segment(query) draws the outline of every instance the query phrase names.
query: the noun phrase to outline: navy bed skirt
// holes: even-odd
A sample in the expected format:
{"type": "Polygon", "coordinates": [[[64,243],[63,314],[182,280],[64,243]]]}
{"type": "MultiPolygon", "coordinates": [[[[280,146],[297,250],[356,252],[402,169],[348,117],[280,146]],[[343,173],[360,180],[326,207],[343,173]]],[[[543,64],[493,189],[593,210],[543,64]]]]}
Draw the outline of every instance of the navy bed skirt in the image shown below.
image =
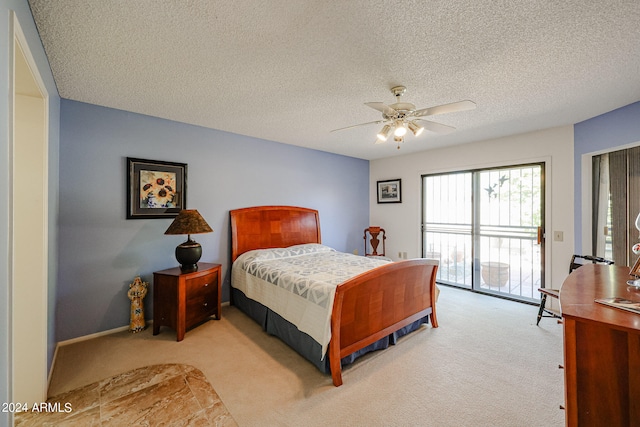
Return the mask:
{"type": "MultiPolygon", "coordinates": [[[[231,287],[233,305],[237,306],[242,311],[257,322],[266,332],[279,338],[314,365],[323,373],[330,374],[330,365],[328,353],[323,360],[321,345],[307,334],[301,331],[294,325],[263,305],[249,298],[241,290],[231,287]]],[[[420,328],[422,324],[428,323],[428,315],[383,338],[364,348],[341,359],[342,366],[353,363],[357,358],[369,352],[384,349],[391,345],[395,345],[399,338],[420,328]]]]}

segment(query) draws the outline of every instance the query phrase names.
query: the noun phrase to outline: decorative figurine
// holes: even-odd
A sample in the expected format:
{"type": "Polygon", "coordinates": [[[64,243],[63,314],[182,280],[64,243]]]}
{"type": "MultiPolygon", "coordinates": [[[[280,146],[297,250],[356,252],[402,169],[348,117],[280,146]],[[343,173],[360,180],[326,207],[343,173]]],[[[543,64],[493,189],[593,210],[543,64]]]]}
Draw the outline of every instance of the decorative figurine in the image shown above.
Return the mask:
{"type": "MultiPolygon", "coordinates": [[[[633,286],[640,288],[640,257],[638,257],[633,265],[630,270],[630,275],[636,278],[636,280],[627,282],[633,286]]],[[[640,255],[640,243],[637,243],[632,246],[632,252],[636,255],[640,255]]],[[[640,233],[640,213],[639,213],[635,221],[635,226],[640,233]]],[[[639,239],[640,235],[639,233],[639,239]]]]}
{"type": "Polygon", "coordinates": [[[145,322],[143,300],[147,293],[148,289],[148,283],[142,281],[140,277],[135,277],[134,282],[129,285],[128,297],[131,301],[130,320],[130,325],[129,332],[136,333],[142,331],[147,327],[145,322]]]}

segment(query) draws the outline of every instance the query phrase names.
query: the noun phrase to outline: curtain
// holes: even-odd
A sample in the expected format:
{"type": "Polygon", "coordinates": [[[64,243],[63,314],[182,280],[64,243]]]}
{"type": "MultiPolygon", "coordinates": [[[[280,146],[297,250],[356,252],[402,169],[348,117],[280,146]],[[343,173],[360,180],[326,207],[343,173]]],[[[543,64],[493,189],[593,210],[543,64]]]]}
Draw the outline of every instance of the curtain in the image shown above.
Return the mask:
{"type": "Polygon", "coordinates": [[[592,158],[592,186],[593,190],[592,201],[592,250],[594,255],[612,259],[617,265],[633,265],[637,257],[631,250],[631,246],[640,241],[640,234],[635,225],[635,221],[640,212],[640,146],[596,156],[592,158]],[[611,239],[611,255],[607,257],[606,246],[607,236],[611,239]],[[607,228],[607,220],[610,220],[610,228],[607,228]]]}
{"type": "Polygon", "coordinates": [[[612,239],[612,244],[613,260],[616,264],[623,265],[628,265],[628,237],[627,192],[627,155],[626,150],[615,151],[609,154],[609,166],[611,209],[612,239]]]}
{"type": "Polygon", "coordinates": [[[609,192],[609,158],[607,153],[602,155],[594,156],[592,160],[593,181],[592,218],[592,254],[596,256],[607,257],[606,252],[606,240],[609,233],[608,224],[608,214],[610,193],[609,192]]]}
{"type": "Polygon", "coordinates": [[[638,257],[632,253],[631,248],[635,243],[640,243],[640,232],[635,225],[635,221],[640,213],[640,146],[596,156],[592,158],[592,210],[592,254],[611,259],[618,265],[633,265],[638,257]],[[607,249],[607,239],[610,239],[611,247],[607,249]]]}
{"type": "MultiPolygon", "coordinates": [[[[639,230],[635,226],[635,221],[640,211],[640,147],[635,147],[627,150],[628,166],[628,215],[627,224],[629,246],[629,250],[636,243],[640,242],[639,230]]],[[[628,265],[634,265],[637,256],[630,252],[629,255],[630,257],[628,265]]]]}

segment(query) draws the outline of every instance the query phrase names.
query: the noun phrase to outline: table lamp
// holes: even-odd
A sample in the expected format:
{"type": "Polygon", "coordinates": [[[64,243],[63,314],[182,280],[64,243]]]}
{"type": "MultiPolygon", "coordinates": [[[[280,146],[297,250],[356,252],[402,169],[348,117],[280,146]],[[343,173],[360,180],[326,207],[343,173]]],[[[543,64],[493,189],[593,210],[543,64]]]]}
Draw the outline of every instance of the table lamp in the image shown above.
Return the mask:
{"type": "Polygon", "coordinates": [[[199,234],[213,232],[213,230],[202,217],[197,210],[193,209],[190,210],[182,209],[174,220],[164,234],[171,235],[187,234],[189,239],[176,247],[175,252],[176,259],[181,265],[181,271],[186,272],[197,271],[198,268],[197,263],[201,257],[202,253],[202,249],[200,244],[191,239],[191,234],[199,234]]]}

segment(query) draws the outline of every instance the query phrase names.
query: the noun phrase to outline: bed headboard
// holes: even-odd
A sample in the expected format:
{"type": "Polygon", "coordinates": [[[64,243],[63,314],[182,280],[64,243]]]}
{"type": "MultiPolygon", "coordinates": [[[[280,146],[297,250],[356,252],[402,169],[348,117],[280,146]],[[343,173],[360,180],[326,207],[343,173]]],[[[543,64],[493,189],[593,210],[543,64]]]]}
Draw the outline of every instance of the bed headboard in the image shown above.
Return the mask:
{"type": "Polygon", "coordinates": [[[241,254],[251,250],[284,247],[307,243],[321,243],[320,223],[317,210],[291,206],[258,206],[229,211],[230,215],[232,246],[232,262],[241,254]]]}

